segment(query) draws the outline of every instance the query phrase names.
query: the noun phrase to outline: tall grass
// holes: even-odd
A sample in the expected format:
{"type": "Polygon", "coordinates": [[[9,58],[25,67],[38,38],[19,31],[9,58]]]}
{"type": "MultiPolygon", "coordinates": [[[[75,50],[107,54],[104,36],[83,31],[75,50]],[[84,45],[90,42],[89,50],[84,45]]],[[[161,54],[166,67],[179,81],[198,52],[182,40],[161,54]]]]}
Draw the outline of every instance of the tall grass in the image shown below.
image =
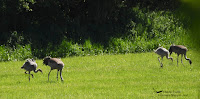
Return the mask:
{"type": "Polygon", "coordinates": [[[1,45],[0,48],[0,61],[8,61],[12,60],[16,61],[19,60],[23,60],[27,58],[33,57],[32,54],[30,45],[20,46],[22,45],[17,45],[16,48],[13,49],[13,48],[3,45],[1,45]]]}

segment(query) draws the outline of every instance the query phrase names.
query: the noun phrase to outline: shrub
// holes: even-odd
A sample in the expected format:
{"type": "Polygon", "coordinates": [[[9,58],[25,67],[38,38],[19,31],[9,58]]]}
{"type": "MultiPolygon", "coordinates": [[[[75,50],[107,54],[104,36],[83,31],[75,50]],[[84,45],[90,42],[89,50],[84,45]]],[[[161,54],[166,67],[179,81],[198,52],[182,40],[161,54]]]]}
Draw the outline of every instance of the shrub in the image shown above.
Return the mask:
{"type": "MultiPolygon", "coordinates": [[[[163,12],[164,11],[150,11],[143,9],[138,8],[140,7],[136,7],[128,11],[130,15],[127,21],[125,15],[118,17],[122,19],[115,19],[127,23],[122,25],[120,24],[115,24],[112,31],[110,30],[106,32],[107,26],[102,25],[103,29],[99,28],[96,30],[97,26],[92,26],[93,28],[92,35],[99,39],[98,36],[105,38],[100,42],[95,42],[100,40],[88,39],[82,39],[78,42],[77,38],[82,35],[77,36],[76,40],[68,40],[67,37],[64,37],[58,41],[55,38],[54,42],[48,42],[48,44],[44,43],[40,45],[36,43],[37,44],[24,44],[24,39],[22,34],[19,35],[16,31],[13,32],[11,37],[8,41],[9,46],[1,45],[0,48],[0,57],[1,57],[0,61],[17,60],[22,60],[30,57],[43,58],[46,56],[57,57],[79,56],[94,55],[101,55],[105,53],[108,54],[123,54],[127,53],[146,52],[151,51],[156,48],[160,46],[167,48],[172,44],[180,44],[192,47],[192,44],[189,44],[186,39],[188,38],[187,30],[183,28],[183,24],[177,19],[176,19],[172,13],[167,11],[163,12]],[[103,32],[103,34],[93,34],[94,31],[98,32],[99,31],[103,32]],[[115,31],[117,33],[111,33],[115,31]],[[19,40],[18,37],[22,37],[19,40]],[[20,44],[26,45],[24,46],[18,44],[20,44]],[[124,32],[122,30],[125,28],[124,32]],[[119,29],[115,27],[121,28],[119,29]],[[109,36],[113,34],[113,36],[109,36]]],[[[54,33],[58,36],[59,34],[54,33]]],[[[81,31],[82,30],[76,30],[81,31]]],[[[111,26],[113,25],[108,25],[111,26]]],[[[83,36],[86,37],[88,36],[83,36]]],[[[53,38],[55,37],[50,37],[53,38]]]]}
{"type": "Polygon", "coordinates": [[[32,54],[30,45],[26,45],[24,46],[20,45],[16,45],[18,46],[14,49],[10,47],[3,45],[1,45],[0,48],[0,58],[1,56],[0,61],[9,61],[13,60],[15,61],[20,60],[24,60],[28,58],[32,58],[33,57],[32,54]]]}

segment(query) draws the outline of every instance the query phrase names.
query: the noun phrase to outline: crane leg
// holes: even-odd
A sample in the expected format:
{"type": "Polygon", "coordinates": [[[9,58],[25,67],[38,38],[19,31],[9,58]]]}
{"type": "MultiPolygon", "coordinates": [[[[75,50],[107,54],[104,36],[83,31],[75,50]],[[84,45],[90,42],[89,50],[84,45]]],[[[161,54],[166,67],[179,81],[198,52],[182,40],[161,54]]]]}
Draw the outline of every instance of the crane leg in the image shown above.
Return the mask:
{"type": "Polygon", "coordinates": [[[163,62],[163,57],[161,57],[161,67],[163,67],[162,60],[163,62]]]}
{"type": "MultiPolygon", "coordinates": [[[[160,57],[158,57],[158,61],[159,61],[161,65],[162,68],[163,66],[163,65],[161,61],[160,61],[160,57]]],[[[162,58],[162,57],[161,56],[161,58],[162,58]]]]}
{"type": "Polygon", "coordinates": [[[177,54],[177,67],[178,65],[178,60],[179,54],[177,54]]]}
{"type": "Polygon", "coordinates": [[[160,57],[158,57],[158,61],[160,62],[160,58],[159,60],[160,57]]]}
{"type": "Polygon", "coordinates": [[[181,62],[183,65],[184,66],[183,62],[182,61],[183,54],[181,54],[181,62]]]}
{"type": "Polygon", "coordinates": [[[61,81],[63,81],[62,74],[62,68],[60,71],[60,75],[61,81]]]}
{"type": "Polygon", "coordinates": [[[29,72],[29,83],[30,81],[30,70],[29,72]]]}
{"type": "Polygon", "coordinates": [[[50,71],[48,74],[48,80],[49,82],[49,77],[51,70],[50,71]]]}
{"type": "Polygon", "coordinates": [[[59,70],[57,70],[57,82],[58,80],[58,74],[59,70]]]}

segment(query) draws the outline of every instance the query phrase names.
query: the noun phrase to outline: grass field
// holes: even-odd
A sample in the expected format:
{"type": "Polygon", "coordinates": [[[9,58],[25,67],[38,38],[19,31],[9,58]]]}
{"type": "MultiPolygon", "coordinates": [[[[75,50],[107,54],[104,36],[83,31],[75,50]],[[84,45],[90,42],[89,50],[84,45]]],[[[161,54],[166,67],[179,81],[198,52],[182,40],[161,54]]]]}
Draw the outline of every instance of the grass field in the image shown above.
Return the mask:
{"type": "Polygon", "coordinates": [[[184,98],[197,99],[200,94],[200,73],[200,56],[199,51],[191,50],[187,52],[187,57],[191,59],[193,63],[190,67],[188,60],[183,59],[184,67],[179,60],[179,67],[176,61],[177,57],[173,52],[172,57],[174,58],[174,62],[165,58],[163,59],[163,63],[164,67],[160,69],[160,65],[157,58],[158,57],[154,52],[133,54],[113,55],[92,56],[80,57],[71,57],[62,59],[65,64],[63,72],[64,83],[60,81],[60,78],[57,82],[56,77],[57,70],[52,70],[50,77],[50,81],[48,81],[48,73],[51,68],[42,64],[42,60],[36,60],[38,67],[43,70],[43,74],[39,73],[34,73],[34,79],[33,77],[29,83],[28,75],[24,74],[24,70],[20,69],[24,62],[25,61],[0,62],[0,99],[9,99],[16,98],[20,99],[24,98],[29,99],[27,98],[37,99],[52,98],[56,99],[63,98],[138,98],[180,98],[180,99],[184,98]],[[161,90],[163,92],[156,93],[161,90]]]}

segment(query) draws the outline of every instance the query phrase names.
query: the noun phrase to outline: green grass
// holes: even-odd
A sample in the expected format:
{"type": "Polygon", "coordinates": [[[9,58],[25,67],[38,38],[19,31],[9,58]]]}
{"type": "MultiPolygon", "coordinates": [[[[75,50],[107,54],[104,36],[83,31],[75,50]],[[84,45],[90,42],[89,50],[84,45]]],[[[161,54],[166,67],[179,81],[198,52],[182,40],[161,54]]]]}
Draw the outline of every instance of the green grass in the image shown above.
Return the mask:
{"type": "Polygon", "coordinates": [[[34,79],[33,77],[29,83],[28,79],[28,75],[24,75],[24,70],[20,69],[24,62],[22,61],[0,62],[0,99],[25,98],[40,98],[38,99],[51,98],[57,99],[62,98],[137,98],[135,99],[142,98],[186,98],[197,99],[200,92],[199,88],[199,84],[200,56],[198,52],[199,51],[191,50],[186,54],[194,63],[190,66],[188,61],[184,60],[183,59],[184,67],[179,60],[179,67],[176,61],[177,56],[173,53],[174,62],[165,58],[163,59],[163,63],[164,67],[160,69],[160,65],[157,58],[156,54],[152,52],[146,53],[111,55],[93,56],[62,58],[65,65],[63,73],[64,82],[61,82],[59,76],[59,81],[56,80],[56,75],[57,71],[55,70],[52,71],[50,77],[50,81],[48,81],[48,73],[51,68],[42,64],[42,60],[36,60],[39,69],[40,67],[43,71],[43,75],[39,72],[34,74],[34,79]],[[157,91],[163,91],[162,93],[156,93],[153,88],[157,91]]]}

